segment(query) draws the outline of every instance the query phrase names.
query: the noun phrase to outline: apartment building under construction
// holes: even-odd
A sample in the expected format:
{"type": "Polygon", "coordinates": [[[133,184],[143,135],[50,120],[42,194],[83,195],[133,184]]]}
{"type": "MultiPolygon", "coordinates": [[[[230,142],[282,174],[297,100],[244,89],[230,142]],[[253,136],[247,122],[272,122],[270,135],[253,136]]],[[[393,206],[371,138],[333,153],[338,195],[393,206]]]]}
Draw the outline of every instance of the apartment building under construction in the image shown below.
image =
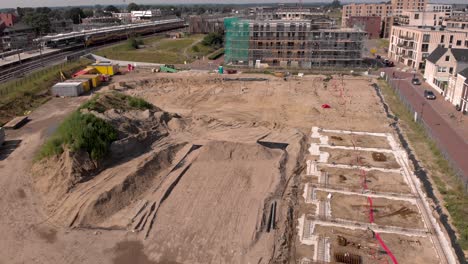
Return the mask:
{"type": "Polygon", "coordinates": [[[226,42],[225,47],[225,63],[233,65],[245,65],[251,67],[292,67],[301,68],[324,67],[359,67],[362,63],[363,42],[366,34],[363,30],[349,28],[343,29],[334,29],[330,28],[322,29],[315,27],[310,20],[246,20],[235,18],[226,18],[225,25],[226,42]]]}

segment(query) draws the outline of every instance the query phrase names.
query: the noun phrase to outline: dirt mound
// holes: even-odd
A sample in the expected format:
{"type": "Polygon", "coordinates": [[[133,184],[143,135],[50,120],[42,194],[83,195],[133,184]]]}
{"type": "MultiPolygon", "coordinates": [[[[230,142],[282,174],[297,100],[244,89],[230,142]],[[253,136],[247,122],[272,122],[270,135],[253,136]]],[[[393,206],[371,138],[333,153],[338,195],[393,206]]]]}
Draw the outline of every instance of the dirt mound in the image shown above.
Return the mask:
{"type": "Polygon", "coordinates": [[[90,113],[104,120],[113,126],[118,134],[118,139],[110,144],[108,156],[101,160],[92,160],[88,152],[81,150],[72,152],[65,146],[62,155],[44,159],[34,164],[32,170],[39,191],[44,194],[47,205],[53,208],[62,197],[76,188],[78,184],[84,183],[93,179],[103,171],[109,168],[113,167],[149,151],[153,143],[168,136],[169,132],[168,123],[174,118],[181,118],[177,115],[168,113],[153,105],[147,105],[138,100],[134,104],[131,97],[112,92],[96,96],[80,107],[80,111],[90,113]]]}
{"type": "Polygon", "coordinates": [[[292,223],[292,219],[285,214],[291,209],[290,201],[284,202],[285,192],[293,177],[300,172],[297,168],[303,152],[304,135],[296,129],[277,128],[273,131],[269,122],[241,122],[234,120],[222,120],[206,115],[181,116],[163,111],[155,106],[145,106],[141,108],[129,106],[128,98],[110,93],[95,98],[82,107],[81,111],[93,114],[111,125],[118,132],[118,139],[111,143],[108,154],[103,160],[93,161],[85,151],[73,152],[66,150],[61,156],[45,159],[35,164],[33,170],[37,187],[49,212],[49,221],[62,226],[96,230],[127,230],[135,233],[139,239],[145,240],[145,248],[150,249],[147,260],[171,263],[208,263],[212,262],[233,263],[258,263],[263,259],[288,259],[285,254],[290,236],[281,235],[292,230],[292,225],[286,228],[285,223],[292,223]]]}
{"type": "Polygon", "coordinates": [[[151,232],[147,239],[153,256],[162,256],[167,261],[176,261],[184,263],[258,263],[260,259],[267,259],[271,257],[273,245],[273,241],[266,231],[266,219],[269,214],[270,204],[267,202],[284,188],[281,183],[284,166],[287,156],[284,150],[266,148],[256,143],[250,144],[227,142],[212,141],[192,152],[192,161],[183,164],[188,167],[180,172],[180,176],[172,190],[156,208],[157,212],[151,232]],[[172,252],[172,258],[163,253],[172,252]],[[257,249],[262,251],[259,257],[257,249]]]}

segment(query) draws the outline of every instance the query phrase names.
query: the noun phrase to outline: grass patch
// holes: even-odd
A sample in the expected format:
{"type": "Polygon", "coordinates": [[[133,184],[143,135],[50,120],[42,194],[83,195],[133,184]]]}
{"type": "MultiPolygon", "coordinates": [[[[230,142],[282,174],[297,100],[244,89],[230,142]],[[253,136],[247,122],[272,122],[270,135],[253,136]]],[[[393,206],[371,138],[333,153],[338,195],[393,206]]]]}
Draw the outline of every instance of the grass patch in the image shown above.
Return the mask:
{"type": "Polygon", "coordinates": [[[96,54],[110,59],[143,62],[169,64],[182,64],[186,61],[191,63],[195,58],[207,55],[213,51],[213,49],[196,43],[202,40],[204,35],[192,35],[188,37],[176,39],[166,38],[160,36],[148,38],[143,40],[144,44],[144,48],[135,49],[131,47],[126,43],[119,44],[96,51],[96,54]]]}
{"type": "Polygon", "coordinates": [[[389,46],[389,40],[387,39],[382,39],[384,38],[378,40],[378,47],[381,48],[388,48],[389,46]]]}
{"type": "Polygon", "coordinates": [[[10,81],[0,85],[0,125],[5,123],[15,116],[20,115],[24,115],[25,111],[30,111],[41,105],[50,99],[51,95],[47,92],[51,86],[60,81],[60,70],[67,76],[71,76],[71,74],[91,63],[92,62],[84,58],[77,61],[65,63],[47,68],[28,74],[23,78],[10,81]]]}
{"type": "Polygon", "coordinates": [[[445,207],[449,213],[453,224],[460,235],[458,241],[463,250],[468,250],[468,195],[465,191],[463,185],[458,178],[448,162],[444,157],[434,141],[427,136],[424,127],[418,123],[414,122],[411,114],[400,100],[394,90],[388,86],[387,82],[381,81],[379,83],[386,101],[392,111],[400,120],[400,124],[406,135],[416,155],[430,173],[429,175],[442,197],[445,207]]]}
{"type": "Polygon", "coordinates": [[[225,51],[224,48],[222,48],[213,53],[207,58],[210,60],[215,60],[222,56],[222,54],[223,56],[225,51]]]}
{"type": "Polygon", "coordinates": [[[136,97],[129,96],[121,93],[115,92],[111,92],[100,94],[96,94],[89,100],[80,106],[79,109],[80,110],[86,109],[90,111],[95,111],[103,114],[106,110],[112,109],[125,110],[125,111],[132,110],[141,110],[152,109],[155,107],[143,99],[136,97]]]}
{"type": "Polygon", "coordinates": [[[85,150],[93,160],[100,160],[107,154],[110,144],[118,138],[117,131],[109,124],[105,121],[89,113],[82,113],[79,111],[75,111],[68,117],[64,121],[50,139],[42,147],[38,155],[38,159],[59,155],[64,152],[64,147],[67,146],[72,151],[85,150]]]}

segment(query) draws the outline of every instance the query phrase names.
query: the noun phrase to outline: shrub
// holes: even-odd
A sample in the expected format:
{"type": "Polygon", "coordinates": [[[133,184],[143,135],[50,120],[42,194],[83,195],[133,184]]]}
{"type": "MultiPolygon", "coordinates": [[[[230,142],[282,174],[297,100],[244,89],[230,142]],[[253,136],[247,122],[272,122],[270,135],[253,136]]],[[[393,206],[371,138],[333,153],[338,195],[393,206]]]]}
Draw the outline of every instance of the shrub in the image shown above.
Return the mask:
{"type": "Polygon", "coordinates": [[[192,51],[198,53],[196,52],[200,52],[200,50],[198,46],[197,45],[193,45],[195,46],[192,46],[192,51]]]}
{"type": "Polygon", "coordinates": [[[202,44],[206,46],[209,46],[214,48],[218,48],[222,46],[224,42],[224,35],[221,33],[209,33],[207,36],[206,35],[202,41],[202,44]]]}
{"type": "Polygon", "coordinates": [[[130,107],[136,108],[142,110],[146,109],[150,109],[154,106],[143,99],[135,97],[127,97],[127,100],[130,107]]]}
{"type": "Polygon", "coordinates": [[[91,114],[84,114],[78,111],[75,111],[68,117],[64,121],[58,128],[54,134],[42,147],[39,154],[39,159],[61,154],[64,150],[63,147],[65,146],[69,147],[71,151],[85,150],[93,160],[99,160],[103,158],[108,151],[109,145],[118,138],[116,130],[109,124],[105,121],[91,114]]]}
{"type": "Polygon", "coordinates": [[[215,52],[208,57],[209,60],[215,60],[222,56],[223,54],[224,56],[224,51],[225,53],[224,49],[219,49],[219,50],[215,52]]]}
{"type": "Polygon", "coordinates": [[[129,49],[138,49],[139,47],[139,45],[143,45],[143,41],[140,39],[138,39],[133,37],[129,39],[128,40],[127,44],[129,49]]]}

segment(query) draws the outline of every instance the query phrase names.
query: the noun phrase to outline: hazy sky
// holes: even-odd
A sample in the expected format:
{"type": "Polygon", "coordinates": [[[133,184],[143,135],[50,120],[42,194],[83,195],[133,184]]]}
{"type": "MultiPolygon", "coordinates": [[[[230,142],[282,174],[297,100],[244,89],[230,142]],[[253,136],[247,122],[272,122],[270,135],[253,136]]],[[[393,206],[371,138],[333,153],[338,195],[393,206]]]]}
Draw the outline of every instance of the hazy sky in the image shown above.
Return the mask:
{"type": "MultiPolygon", "coordinates": [[[[136,0],[0,0],[0,8],[25,7],[52,6],[63,6],[86,5],[93,5],[98,4],[102,5],[117,4],[127,4],[131,2],[142,4],[181,4],[204,3],[236,3],[240,4],[249,3],[270,3],[274,2],[289,3],[296,3],[300,0],[284,0],[280,1],[270,0],[239,0],[233,1],[211,0],[136,0]]],[[[428,2],[443,3],[466,3],[466,0],[436,0],[428,2]]],[[[342,0],[343,3],[350,2],[382,2],[378,0],[342,0]]],[[[305,0],[303,2],[330,2],[333,0],[305,0]]]]}

